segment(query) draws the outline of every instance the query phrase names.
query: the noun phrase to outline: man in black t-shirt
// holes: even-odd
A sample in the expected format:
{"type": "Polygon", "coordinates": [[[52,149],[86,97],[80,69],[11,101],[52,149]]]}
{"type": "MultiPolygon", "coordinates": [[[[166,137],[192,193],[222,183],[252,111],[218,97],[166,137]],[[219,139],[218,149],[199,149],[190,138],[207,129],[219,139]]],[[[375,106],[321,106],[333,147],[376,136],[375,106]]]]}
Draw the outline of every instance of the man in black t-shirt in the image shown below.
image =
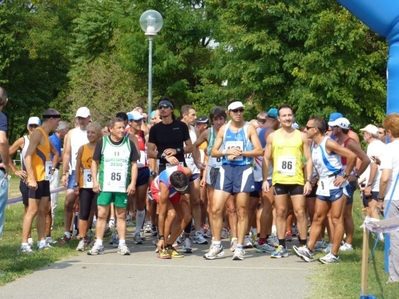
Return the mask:
{"type": "Polygon", "coordinates": [[[6,136],[8,127],[7,122],[7,117],[1,111],[6,105],[8,101],[8,98],[6,90],[0,86],[0,239],[2,236],[5,219],[5,209],[8,199],[8,180],[9,158],[9,144],[6,136]]]}
{"type": "Polygon", "coordinates": [[[165,170],[170,165],[179,165],[186,166],[185,161],[184,154],[192,152],[192,143],[190,138],[188,129],[186,124],[176,120],[173,114],[173,109],[174,107],[172,103],[169,99],[164,98],[158,103],[158,108],[163,121],[151,127],[149,134],[149,140],[147,146],[147,150],[148,158],[159,159],[159,168],[158,172],[165,170]]]}

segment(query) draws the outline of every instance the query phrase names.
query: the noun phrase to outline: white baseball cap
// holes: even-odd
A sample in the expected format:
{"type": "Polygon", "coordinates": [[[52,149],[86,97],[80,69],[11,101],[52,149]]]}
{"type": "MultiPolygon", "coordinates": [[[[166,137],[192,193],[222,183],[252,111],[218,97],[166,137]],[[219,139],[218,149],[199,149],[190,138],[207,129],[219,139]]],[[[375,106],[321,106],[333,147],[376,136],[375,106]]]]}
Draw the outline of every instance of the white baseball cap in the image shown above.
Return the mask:
{"type": "Polygon", "coordinates": [[[329,123],[327,124],[331,127],[337,126],[344,129],[350,129],[350,124],[349,120],[343,117],[342,117],[340,118],[339,118],[334,121],[327,122],[329,123]]]}
{"type": "Polygon", "coordinates": [[[41,119],[40,121],[39,117],[34,116],[32,117],[31,117],[28,119],[27,126],[32,125],[36,125],[40,126],[41,124],[41,119]]]}
{"type": "Polygon", "coordinates": [[[365,127],[360,129],[360,131],[366,132],[371,134],[373,135],[377,135],[378,133],[378,129],[375,125],[369,124],[365,127]]]}
{"type": "Polygon", "coordinates": [[[90,115],[90,110],[86,107],[80,107],[77,111],[75,117],[75,118],[78,117],[86,118],[90,116],[91,114],[90,115]]]}
{"type": "Polygon", "coordinates": [[[240,108],[244,108],[244,104],[243,106],[242,102],[238,101],[236,101],[232,102],[232,103],[228,105],[228,110],[234,110],[240,108]]]}

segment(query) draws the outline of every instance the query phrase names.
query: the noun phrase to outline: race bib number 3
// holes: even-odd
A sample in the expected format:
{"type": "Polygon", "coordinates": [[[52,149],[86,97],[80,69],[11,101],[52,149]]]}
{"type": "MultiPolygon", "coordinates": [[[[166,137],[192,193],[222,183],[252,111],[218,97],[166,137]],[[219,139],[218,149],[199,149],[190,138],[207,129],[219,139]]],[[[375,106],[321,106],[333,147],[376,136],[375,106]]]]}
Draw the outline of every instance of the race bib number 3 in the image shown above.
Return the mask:
{"type": "Polygon", "coordinates": [[[84,169],[83,172],[83,188],[92,188],[93,186],[91,171],[90,169],[84,169]]]}
{"type": "Polygon", "coordinates": [[[290,176],[294,176],[295,175],[296,165],[296,158],[291,156],[280,156],[278,157],[277,168],[278,172],[282,174],[290,176]]]}
{"type": "Polygon", "coordinates": [[[52,176],[51,172],[52,166],[52,161],[46,161],[45,164],[45,181],[50,181],[52,176]]]}

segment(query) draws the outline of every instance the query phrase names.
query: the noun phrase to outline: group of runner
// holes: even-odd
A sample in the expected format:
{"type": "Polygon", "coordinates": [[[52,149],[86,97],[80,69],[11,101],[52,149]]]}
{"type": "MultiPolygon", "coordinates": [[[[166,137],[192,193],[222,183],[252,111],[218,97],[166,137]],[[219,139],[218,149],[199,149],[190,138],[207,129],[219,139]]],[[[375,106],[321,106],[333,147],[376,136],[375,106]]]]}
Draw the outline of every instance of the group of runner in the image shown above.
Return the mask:
{"type": "MultiPolygon", "coordinates": [[[[81,106],[76,113],[76,126],[67,133],[64,140],[63,155],[49,140],[49,132],[59,132],[60,114],[52,108],[43,113],[43,124],[35,117],[28,120],[29,134],[23,146],[23,173],[19,174],[27,191],[21,252],[33,254],[30,232],[33,219],[37,214],[38,250],[50,248],[55,242],[51,237],[51,207],[49,182],[62,163],[62,183],[67,189],[64,214],[65,232],[60,244],[68,242],[72,239],[74,206],[79,205],[78,237],[80,241],[76,249],[83,252],[90,245],[89,255],[99,255],[104,249],[103,240],[109,229],[116,225],[112,240],[121,255],[130,255],[130,250],[126,244],[126,228],[129,215],[135,214],[136,228],[133,240],[135,244],[143,243],[143,229],[159,239],[156,245],[159,259],[182,258],[182,253],[176,250],[180,245],[184,254],[192,251],[192,243],[211,245],[203,258],[211,260],[225,256],[221,238],[230,237],[230,249],[233,253],[233,260],[243,260],[245,256],[244,248],[255,247],[257,252],[270,254],[272,258],[288,257],[286,242],[291,240],[294,221],[300,246],[293,246],[295,253],[307,261],[313,260],[313,250],[324,249],[327,255],[319,259],[324,263],[339,262],[338,250],[352,250],[353,222],[351,215],[354,190],[361,175],[366,171],[364,179],[369,181],[363,192],[374,212],[376,206],[371,200],[379,201],[378,192],[366,189],[371,185],[375,186],[380,169],[372,166],[372,180],[367,166],[375,164],[360,147],[348,120],[338,113],[331,114],[329,122],[319,117],[311,117],[304,128],[297,129],[292,108],[286,105],[260,112],[253,121],[244,120],[245,105],[240,101],[234,100],[226,107],[213,107],[208,117],[196,115],[196,109],[190,105],[181,106],[179,120],[174,116],[175,104],[165,97],[158,102],[158,109],[151,114],[151,124],[146,124],[142,109],[138,107],[128,113],[120,113],[105,126],[92,122],[89,109],[81,106]],[[91,241],[90,229],[95,218],[95,243],[91,241]],[[324,227],[328,227],[329,245],[324,240],[324,227]],[[344,231],[346,235],[345,243],[341,247],[344,231]]],[[[379,135],[374,131],[364,129],[364,134],[379,135]]]]}

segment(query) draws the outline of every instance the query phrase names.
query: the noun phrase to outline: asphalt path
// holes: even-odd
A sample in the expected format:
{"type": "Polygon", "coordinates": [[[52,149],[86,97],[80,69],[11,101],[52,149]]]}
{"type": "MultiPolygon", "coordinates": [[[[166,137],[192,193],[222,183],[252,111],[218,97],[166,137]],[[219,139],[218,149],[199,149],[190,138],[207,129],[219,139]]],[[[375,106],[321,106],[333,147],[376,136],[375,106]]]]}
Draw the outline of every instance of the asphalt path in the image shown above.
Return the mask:
{"type": "MultiPolygon", "coordinates": [[[[309,298],[311,287],[309,278],[318,263],[306,263],[302,261],[291,251],[288,258],[273,259],[268,255],[255,252],[255,249],[246,249],[245,261],[233,261],[228,240],[223,240],[222,244],[225,249],[225,255],[222,259],[206,260],[202,257],[208,251],[209,245],[201,245],[193,244],[193,252],[180,259],[160,260],[154,251],[155,247],[152,243],[153,237],[147,234],[147,240],[141,245],[133,245],[133,231],[130,227],[127,236],[127,244],[131,252],[131,256],[122,256],[117,253],[117,249],[105,243],[105,253],[98,256],[88,256],[86,252],[71,258],[51,264],[4,286],[0,288],[0,298],[126,298],[139,296],[143,298],[216,298],[220,299],[245,298],[309,298]]],[[[288,248],[297,243],[295,239],[293,242],[287,242],[288,248]]]]}

